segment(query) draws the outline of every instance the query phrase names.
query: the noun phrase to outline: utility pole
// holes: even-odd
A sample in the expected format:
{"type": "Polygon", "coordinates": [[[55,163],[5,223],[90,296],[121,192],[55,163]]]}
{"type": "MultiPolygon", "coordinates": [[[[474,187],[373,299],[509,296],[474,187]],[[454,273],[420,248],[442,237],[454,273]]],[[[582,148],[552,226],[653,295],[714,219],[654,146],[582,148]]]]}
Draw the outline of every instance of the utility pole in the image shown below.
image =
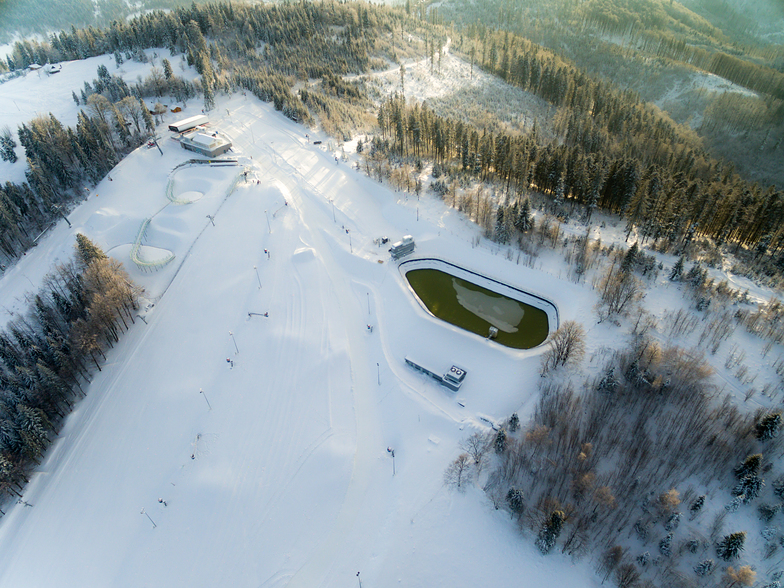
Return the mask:
{"type": "Polygon", "coordinates": [[[362,588],[361,580],[360,576],[360,572],[358,571],[356,575],[358,579],[359,584],[359,588],[362,588]]]}
{"type": "Polygon", "coordinates": [[[57,205],[53,205],[52,208],[54,212],[55,212],[65,220],[69,227],[70,229],[72,226],[70,222],[64,214],[63,214],[61,206],[57,205]]]}
{"type": "Polygon", "coordinates": [[[369,315],[371,314],[369,298],[369,292],[367,293],[368,305],[368,311],[369,315]]]}
{"type": "Polygon", "coordinates": [[[271,227],[269,222],[269,218],[267,212],[267,210],[265,210],[265,216],[267,221],[269,233],[271,233],[271,227]]]}
{"type": "Polygon", "coordinates": [[[209,402],[205,393],[204,393],[203,389],[200,388],[200,392],[204,397],[206,402],[207,402],[209,410],[211,411],[211,406],[209,402]]]}
{"type": "Polygon", "coordinates": [[[257,277],[259,285],[259,289],[262,289],[262,286],[257,266],[254,265],[253,268],[255,270],[257,277]]]}
{"type": "Polygon", "coordinates": [[[390,453],[392,457],[393,465],[393,475],[394,477],[396,473],[395,466],[395,451],[393,448],[389,447],[387,449],[388,453],[390,453]]]}
{"type": "Polygon", "coordinates": [[[151,518],[144,508],[141,509],[141,514],[142,514],[146,515],[148,519],[149,519],[153,526],[153,528],[156,528],[157,526],[153,520],[151,518]]]}
{"type": "Polygon", "coordinates": [[[380,367],[378,362],[377,364],[377,374],[378,384],[380,387],[380,367]]]}
{"type": "Polygon", "coordinates": [[[333,219],[333,223],[337,222],[336,221],[335,214],[334,202],[331,198],[330,201],[332,205],[333,219]]]}
{"type": "Polygon", "coordinates": [[[237,354],[239,353],[235,338],[232,331],[229,331],[229,335],[230,335],[234,344],[236,353],[237,354]]]}

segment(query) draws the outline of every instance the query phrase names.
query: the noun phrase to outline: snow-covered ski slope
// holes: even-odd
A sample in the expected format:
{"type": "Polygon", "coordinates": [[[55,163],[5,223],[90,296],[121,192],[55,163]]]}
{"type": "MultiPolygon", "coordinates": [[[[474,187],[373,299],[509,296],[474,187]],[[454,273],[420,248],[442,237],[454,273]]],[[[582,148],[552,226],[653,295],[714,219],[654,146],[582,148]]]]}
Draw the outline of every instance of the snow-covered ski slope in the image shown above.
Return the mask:
{"type": "Polygon", "coordinates": [[[69,217],[71,229],[62,220],[0,282],[6,313],[19,308],[27,278],[36,279],[72,248],[75,233],[81,231],[122,262],[146,292],[140,319],[112,351],[26,489],[23,500],[32,505],[12,504],[0,523],[0,586],[123,587],[245,587],[392,586],[593,586],[599,584],[588,563],[575,564],[559,555],[541,556],[504,511],[496,511],[478,487],[461,494],[443,487],[443,470],[459,454],[458,440],[487,425],[478,415],[502,419],[516,409],[524,416],[535,397],[539,351],[512,351],[433,319],[419,306],[385,249],[372,243],[376,237],[414,235],[420,255],[440,257],[549,297],[559,305],[562,321],[587,314],[593,300],[583,287],[514,264],[487,248],[470,246],[478,229],[436,200],[393,192],[339,161],[300,127],[249,96],[220,97],[210,124],[233,140],[238,167],[179,169],[174,188],[194,202],[175,205],[165,195],[172,168],[190,157],[161,128],[163,153],[143,147],[128,156],[69,217]],[[466,368],[470,374],[458,396],[404,366],[406,353],[466,368]],[[145,243],[148,254],[173,252],[176,260],[156,273],[142,273],[128,259],[137,230],[144,218],[151,218],[145,243]],[[232,180],[247,168],[249,175],[227,196],[232,180]]]}

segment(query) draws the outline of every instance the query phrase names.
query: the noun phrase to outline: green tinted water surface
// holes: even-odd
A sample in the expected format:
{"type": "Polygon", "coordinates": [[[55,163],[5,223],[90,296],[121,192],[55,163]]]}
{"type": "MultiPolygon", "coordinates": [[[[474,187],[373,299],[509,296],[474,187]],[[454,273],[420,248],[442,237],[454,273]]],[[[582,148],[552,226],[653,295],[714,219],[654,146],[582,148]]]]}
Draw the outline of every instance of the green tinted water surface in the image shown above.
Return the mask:
{"type": "Polygon", "coordinates": [[[494,292],[436,269],[413,269],[404,274],[417,295],[433,315],[454,325],[482,336],[487,336],[491,326],[498,328],[497,342],[512,348],[527,349],[535,347],[543,342],[549,334],[547,314],[542,310],[494,292]]]}

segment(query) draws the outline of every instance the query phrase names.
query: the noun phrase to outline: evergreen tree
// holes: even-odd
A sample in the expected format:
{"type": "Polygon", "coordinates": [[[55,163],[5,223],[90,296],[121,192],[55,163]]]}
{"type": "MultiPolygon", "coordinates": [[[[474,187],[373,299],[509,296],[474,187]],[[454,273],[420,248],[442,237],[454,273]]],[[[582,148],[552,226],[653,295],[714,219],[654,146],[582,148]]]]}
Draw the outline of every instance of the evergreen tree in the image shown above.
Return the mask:
{"type": "Polygon", "coordinates": [[[559,177],[555,194],[555,197],[553,202],[554,206],[554,211],[557,215],[563,205],[565,197],[566,189],[566,172],[562,172],[559,177]]]}
{"type": "Polygon", "coordinates": [[[515,432],[519,427],[519,418],[516,412],[511,415],[511,416],[509,420],[509,429],[511,432],[515,432]]]}
{"type": "Polygon", "coordinates": [[[540,530],[535,544],[542,554],[546,554],[554,547],[561,530],[566,517],[562,510],[554,510],[543,524],[540,530]]]}
{"type": "Polygon", "coordinates": [[[620,268],[623,273],[630,273],[633,269],[637,261],[637,258],[639,254],[639,247],[636,241],[627,251],[621,263],[620,268]]]}
{"type": "Polygon", "coordinates": [[[52,426],[45,414],[41,409],[28,407],[22,404],[17,404],[16,421],[19,428],[20,434],[26,447],[23,452],[33,459],[38,460],[40,459],[49,442],[48,437],[47,428],[52,429],[52,426]]]}
{"type": "Polygon", "coordinates": [[[744,496],[743,500],[746,504],[757,497],[764,486],[764,481],[758,475],[747,475],[741,479],[739,483],[732,490],[733,495],[738,496],[744,496]]]}
{"type": "Polygon", "coordinates": [[[202,76],[202,83],[204,102],[204,109],[206,113],[214,109],[215,105],[214,92],[213,93],[212,81],[206,76],[202,76]]]}
{"type": "Polygon", "coordinates": [[[679,512],[674,512],[676,513],[672,513],[665,524],[665,530],[672,531],[676,529],[679,525],[683,515],[679,512]]]}
{"type": "Polygon", "coordinates": [[[150,133],[154,133],[155,129],[155,123],[151,113],[147,107],[143,100],[139,99],[140,109],[141,107],[142,116],[146,130],[150,133]]]}
{"type": "Polygon", "coordinates": [[[775,412],[767,415],[756,425],[755,430],[757,439],[764,441],[768,440],[777,436],[781,425],[781,412],[775,412]]]}
{"type": "Polygon", "coordinates": [[[0,135],[0,157],[3,161],[7,161],[14,164],[18,159],[14,149],[17,145],[13,137],[9,128],[5,127],[0,135]]]}
{"type": "Polygon", "coordinates": [[[738,479],[742,479],[747,476],[752,475],[757,475],[761,466],[763,457],[761,453],[749,455],[741,464],[734,469],[734,474],[738,479]]]}
{"type": "Polygon", "coordinates": [[[684,257],[682,254],[678,259],[673,268],[668,278],[672,281],[679,281],[682,277],[684,265],[684,257]]]}
{"type": "Polygon", "coordinates": [[[163,71],[166,81],[171,81],[174,76],[173,70],[171,64],[168,59],[164,58],[162,61],[163,71]]]}
{"type": "Polygon", "coordinates": [[[498,205],[496,212],[495,237],[496,241],[502,244],[508,243],[510,236],[507,229],[507,224],[505,221],[506,209],[503,205],[498,205]]]}
{"type": "Polygon", "coordinates": [[[531,229],[533,225],[531,215],[530,202],[528,198],[525,198],[519,208],[515,220],[514,225],[517,230],[524,233],[531,229]]]}
{"type": "Polygon", "coordinates": [[[781,509],[781,505],[782,504],[778,503],[774,505],[766,504],[761,504],[758,508],[759,517],[763,522],[767,523],[771,521],[774,517],[781,509]]]}
{"type": "Polygon", "coordinates": [[[507,435],[505,429],[501,428],[498,432],[495,438],[494,443],[494,447],[495,451],[499,454],[503,453],[506,449],[507,441],[507,435]]]}
{"type": "Polygon", "coordinates": [[[744,550],[746,534],[744,531],[730,534],[725,536],[717,543],[716,548],[717,555],[724,561],[729,561],[736,558],[744,550]]]}
{"type": "Polygon", "coordinates": [[[691,514],[692,519],[696,517],[702,509],[704,505],[706,496],[704,495],[699,495],[694,501],[691,505],[689,509],[691,514]]]}
{"type": "Polygon", "coordinates": [[[745,501],[745,496],[741,494],[741,495],[735,497],[724,507],[727,512],[732,513],[736,512],[745,501]]]}
{"type": "Polygon", "coordinates": [[[601,380],[598,387],[598,391],[605,391],[610,393],[615,392],[619,383],[617,376],[615,374],[615,367],[611,366],[601,380]]]}
{"type": "Polygon", "coordinates": [[[784,476],[781,476],[774,481],[772,485],[773,489],[773,492],[779,499],[784,500],[784,476]]]}
{"type": "Polygon", "coordinates": [[[506,500],[513,514],[520,516],[522,514],[524,507],[524,496],[521,490],[514,488],[510,488],[506,496],[506,500]]]}
{"type": "Polygon", "coordinates": [[[77,233],[76,238],[76,248],[78,256],[83,265],[87,267],[96,260],[105,259],[107,258],[106,254],[86,236],[81,233],[77,233]]]}
{"type": "Polygon", "coordinates": [[[694,571],[698,576],[703,577],[711,574],[714,568],[715,562],[711,559],[707,559],[694,566],[694,571]]]}
{"type": "Polygon", "coordinates": [[[668,533],[659,543],[659,550],[662,555],[666,557],[671,557],[671,547],[672,543],[673,535],[672,533],[668,533]]]}

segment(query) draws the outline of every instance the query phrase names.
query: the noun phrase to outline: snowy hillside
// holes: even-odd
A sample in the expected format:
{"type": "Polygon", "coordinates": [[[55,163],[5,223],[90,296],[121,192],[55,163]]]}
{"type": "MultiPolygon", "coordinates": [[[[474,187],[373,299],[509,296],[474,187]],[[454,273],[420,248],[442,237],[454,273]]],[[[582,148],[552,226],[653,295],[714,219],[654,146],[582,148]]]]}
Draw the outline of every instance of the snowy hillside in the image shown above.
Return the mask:
{"type": "MultiPolygon", "coordinates": [[[[210,123],[233,140],[240,167],[181,169],[174,174],[175,189],[193,204],[173,205],[164,193],[171,170],[190,155],[171,140],[163,141],[164,155],[143,147],[127,157],[69,217],[72,228],[61,222],[0,281],[5,310],[18,311],[23,294],[58,259],[65,259],[79,230],[125,264],[148,298],[135,327],[113,351],[25,491],[24,504],[12,504],[0,524],[0,584],[80,586],[331,586],[360,580],[367,586],[508,583],[524,575],[539,586],[556,577],[561,585],[592,585],[590,568],[536,555],[519,537],[515,526],[476,490],[460,496],[444,488],[441,473],[457,452],[457,441],[472,430],[486,427],[477,414],[504,416],[531,399],[538,352],[512,352],[435,320],[420,308],[385,250],[372,243],[376,236],[414,234],[421,254],[456,258],[466,266],[555,298],[574,289],[555,279],[513,266],[488,249],[470,247],[476,229],[436,200],[409,201],[368,179],[306,140],[304,130],[250,97],[221,98],[210,123]],[[404,366],[406,352],[432,352],[442,362],[462,362],[471,372],[459,399],[404,366]],[[141,273],[129,260],[130,248],[142,219],[152,217],[145,245],[176,254],[175,261],[158,273],[141,273]],[[246,169],[237,188],[226,196],[234,177],[246,169]],[[396,450],[394,478],[388,446],[396,450]]],[[[573,317],[586,307],[571,304],[561,312],[573,317]]]]}
{"type": "MultiPolygon", "coordinates": [[[[0,586],[199,586],[274,587],[285,586],[548,586],[599,587],[602,582],[588,558],[575,562],[556,551],[543,557],[505,509],[498,510],[476,484],[461,494],[444,485],[443,472],[459,453],[459,441],[516,411],[525,424],[537,401],[541,349],[514,351],[436,320],[420,306],[378,237],[414,236],[417,256],[441,258],[554,301],[562,321],[579,320],[587,332],[586,370],[597,373],[606,354],[625,345],[627,332],[608,321],[598,324],[593,309],[599,295],[589,281],[573,282],[562,256],[544,252],[532,269],[517,263],[512,250],[486,241],[478,228],[435,196],[399,193],[362,175],[325,137],[293,123],[251,96],[218,96],[209,127],[233,142],[232,166],[177,166],[193,156],[170,138],[165,124],[200,111],[196,103],[179,115],[170,114],[158,129],[163,153],[142,146],[121,162],[68,217],[72,227],[61,221],[0,280],[3,322],[23,311],[26,298],[55,263],[70,256],[76,232],[84,233],[124,265],[145,292],[137,322],[108,356],[27,487],[21,503],[6,503],[0,523],[0,586]],[[465,367],[469,374],[460,393],[454,394],[406,366],[407,353],[465,367]],[[158,272],[140,271],[129,256],[144,221],[149,221],[141,255],[148,260],[175,258],[158,272]]],[[[29,112],[52,111],[67,124],[76,118],[70,92],[92,77],[100,60],[66,64],[52,105],[40,98],[45,80],[32,75],[0,85],[0,106],[29,95],[29,112]]],[[[746,388],[724,360],[732,343],[747,349],[746,369],[761,374],[755,385],[776,381],[771,366],[782,346],[763,358],[762,342],[739,330],[710,361],[723,388],[741,405],[746,388]]],[[[666,325],[667,313],[688,305],[681,290],[663,274],[648,283],[647,311],[666,325]]],[[[624,247],[624,225],[597,215],[589,237],[624,247]]],[[[749,290],[751,300],[768,300],[773,293],[716,268],[711,275],[730,278],[732,286],[749,290]]],[[[4,106],[0,125],[24,122],[22,103],[16,115],[4,106]]],[[[749,399],[748,408],[774,406],[780,399],[758,395],[749,399]]],[[[585,225],[564,224],[562,236],[586,234],[585,225]]],[[[19,178],[19,165],[0,169],[9,180],[19,178]]],[[[675,259],[659,255],[664,267],[675,259]]]]}

